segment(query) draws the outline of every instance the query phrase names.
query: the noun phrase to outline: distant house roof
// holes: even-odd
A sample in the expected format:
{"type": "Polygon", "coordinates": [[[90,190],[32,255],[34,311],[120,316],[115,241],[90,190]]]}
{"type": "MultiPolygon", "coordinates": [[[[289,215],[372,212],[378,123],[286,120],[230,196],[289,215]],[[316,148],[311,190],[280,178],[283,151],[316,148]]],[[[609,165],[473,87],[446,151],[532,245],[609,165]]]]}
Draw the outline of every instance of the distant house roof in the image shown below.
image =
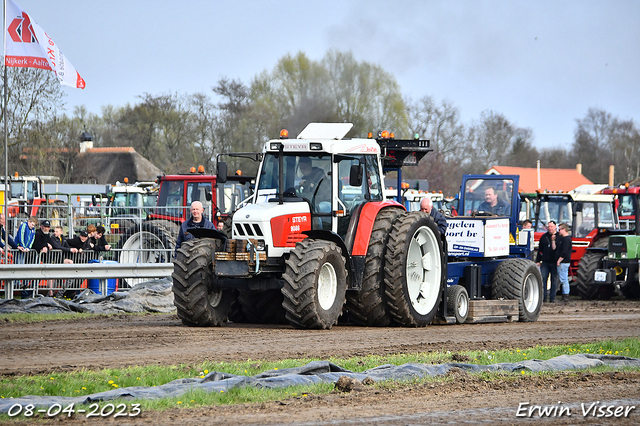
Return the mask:
{"type": "Polygon", "coordinates": [[[575,169],[567,169],[545,168],[540,168],[540,188],[538,185],[538,175],[537,168],[514,167],[508,166],[494,166],[484,174],[520,175],[519,188],[524,192],[532,193],[538,189],[552,191],[570,191],[582,185],[593,183],[575,169]]]}
{"type": "Polygon", "coordinates": [[[73,173],[73,182],[85,182],[104,184],[123,181],[126,176],[130,182],[143,181],[154,181],[163,172],[131,147],[108,147],[106,148],[91,148],[86,150],[86,152],[79,153],[75,160],[75,165],[73,173]]]}

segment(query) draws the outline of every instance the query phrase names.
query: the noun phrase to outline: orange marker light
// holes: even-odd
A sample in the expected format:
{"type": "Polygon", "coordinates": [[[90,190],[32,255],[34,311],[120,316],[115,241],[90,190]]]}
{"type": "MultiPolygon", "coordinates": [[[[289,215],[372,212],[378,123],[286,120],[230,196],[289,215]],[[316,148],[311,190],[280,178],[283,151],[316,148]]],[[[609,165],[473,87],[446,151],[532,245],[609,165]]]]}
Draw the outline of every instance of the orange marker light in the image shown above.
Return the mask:
{"type": "Polygon", "coordinates": [[[127,184],[129,182],[128,177],[124,177],[124,183],[127,184]]]}
{"type": "Polygon", "coordinates": [[[203,165],[199,165],[198,168],[198,173],[199,173],[203,174],[205,171],[204,167],[203,165]]]}
{"type": "Polygon", "coordinates": [[[280,132],[280,139],[288,139],[289,135],[289,133],[287,129],[282,129],[280,132]]]}
{"type": "Polygon", "coordinates": [[[381,137],[387,139],[389,138],[389,131],[385,131],[387,130],[381,132],[381,137]]]}
{"type": "Polygon", "coordinates": [[[196,168],[192,166],[190,169],[190,173],[194,173],[196,172],[196,168]]]}

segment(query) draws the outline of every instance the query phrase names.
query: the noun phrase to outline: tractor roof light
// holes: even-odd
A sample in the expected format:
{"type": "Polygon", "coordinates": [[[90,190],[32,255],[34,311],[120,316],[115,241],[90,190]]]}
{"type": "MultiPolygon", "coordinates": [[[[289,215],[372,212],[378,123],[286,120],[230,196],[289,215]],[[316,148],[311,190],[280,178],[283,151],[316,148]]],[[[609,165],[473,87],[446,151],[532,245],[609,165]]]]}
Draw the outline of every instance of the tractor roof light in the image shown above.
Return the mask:
{"type": "Polygon", "coordinates": [[[14,177],[17,178],[19,177],[19,173],[17,172],[18,171],[14,172],[14,177]]]}
{"type": "Polygon", "coordinates": [[[124,181],[125,184],[128,184],[129,182],[128,177],[124,177],[123,181],[124,181]]]}
{"type": "Polygon", "coordinates": [[[405,182],[403,182],[401,183],[401,187],[402,189],[406,189],[410,188],[410,187],[409,183],[405,182]]]}
{"type": "Polygon", "coordinates": [[[380,132],[380,137],[384,139],[389,139],[390,134],[389,131],[388,131],[385,130],[380,132]]]}
{"type": "Polygon", "coordinates": [[[242,176],[242,171],[239,169],[234,173],[238,176],[242,176]]]}
{"type": "Polygon", "coordinates": [[[389,137],[391,138],[389,139],[394,139],[395,137],[395,133],[393,132],[391,132],[389,137]]]}
{"type": "Polygon", "coordinates": [[[203,165],[199,165],[198,168],[198,173],[203,174],[204,174],[205,170],[205,169],[203,165]]]}
{"type": "Polygon", "coordinates": [[[368,139],[372,139],[373,137],[373,136],[372,132],[368,132],[367,137],[368,139]]]}
{"type": "Polygon", "coordinates": [[[280,139],[288,139],[289,137],[289,133],[287,129],[282,129],[280,132],[280,139]]]}
{"type": "Polygon", "coordinates": [[[193,165],[190,169],[190,173],[192,173],[192,174],[196,172],[196,169],[193,165]]]}
{"type": "Polygon", "coordinates": [[[416,140],[420,139],[419,134],[417,133],[414,134],[414,139],[416,140]]]}

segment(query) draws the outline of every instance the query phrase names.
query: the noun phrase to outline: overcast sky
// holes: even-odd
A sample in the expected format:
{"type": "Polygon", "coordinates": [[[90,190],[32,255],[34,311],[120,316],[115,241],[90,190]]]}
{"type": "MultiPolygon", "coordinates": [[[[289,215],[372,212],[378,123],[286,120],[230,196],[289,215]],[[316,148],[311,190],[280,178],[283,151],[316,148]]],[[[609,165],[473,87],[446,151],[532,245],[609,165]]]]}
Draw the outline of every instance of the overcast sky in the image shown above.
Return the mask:
{"type": "Polygon", "coordinates": [[[302,51],[310,58],[319,61],[330,48],[352,52],[357,60],[376,63],[395,76],[404,95],[417,99],[429,94],[439,103],[445,98],[459,108],[464,124],[479,119],[481,111],[491,110],[504,114],[514,125],[533,129],[536,148],[571,147],[576,119],[584,118],[590,107],[603,109],[622,119],[633,119],[640,126],[640,0],[561,1],[397,0],[261,0],[208,1],[204,0],[15,0],[54,40],[87,83],[85,90],[65,88],[68,113],[78,104],[99,115],[102,106],[135,104],[141,94],[213,92],[209,90],[222,77],[239,79],[247,85],[260,71],[269,70],[286,54],[302,51]]]}

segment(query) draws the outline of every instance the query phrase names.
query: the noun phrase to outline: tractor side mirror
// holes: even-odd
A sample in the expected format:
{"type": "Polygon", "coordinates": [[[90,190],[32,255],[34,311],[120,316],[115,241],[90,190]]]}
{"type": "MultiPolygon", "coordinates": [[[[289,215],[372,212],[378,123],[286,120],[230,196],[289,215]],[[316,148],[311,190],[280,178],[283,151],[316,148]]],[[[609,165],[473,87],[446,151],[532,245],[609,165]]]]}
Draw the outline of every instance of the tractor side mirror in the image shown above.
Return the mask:
{"type": "Polygon", "coordinates": [[[98,203],[97,202],[96,196],[94,195],[92,195],[92,204],[93,206],[97,206],[98,203]]]}
{"type": "Polygon", "coordinates": [[[578,213],[583,211],[583,203],[581,202],[577,202],[575,206],[575,211],[578,213]]]}
{"type": "Polygon", "coordinates": [[[358,164],[359,165],[353,164],[352,164],[350,168],[349,186],[353,186],[358,187],[362,185],[363,177],[363,169],[362,165],[358,164]]]}
{"type": "Polygon", "coordinates": [[[227,180],[228,173],[227,166],[226,162],[219,162],[217,166],[217,182],[221,183],[225,183],[227,180]]]}
{"type": "Polygon", "coordinates": [[[205,193],[205,197],[206,201],[211,202],[212,198],[212,191],[210,190],[206,190],[205,193]]]}

